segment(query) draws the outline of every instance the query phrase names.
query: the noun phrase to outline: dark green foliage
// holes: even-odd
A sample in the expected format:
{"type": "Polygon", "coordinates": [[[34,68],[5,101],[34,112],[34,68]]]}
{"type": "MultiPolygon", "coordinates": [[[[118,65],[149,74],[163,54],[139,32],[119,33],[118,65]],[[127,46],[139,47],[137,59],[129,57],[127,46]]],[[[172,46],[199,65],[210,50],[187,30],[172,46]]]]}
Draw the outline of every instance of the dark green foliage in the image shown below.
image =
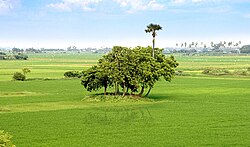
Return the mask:
{"type": "Polygon", "coordinates": [[[77,77],[75,78],[79,78],[83,75],[78,71],[68,71],[64,73],[64,76],[68,78],[72,78],[77,77]]]}
{"type": "Polygon", "coordinates": [[[6,53],[2,52],[0,52],[0,60],[5,60],[6,58],[6,53]]]}
{"type": "Polygon", "coordinates": [[[21,53],[25,50],[17,48],[13,48],[12,51],[14,53],[21,53]]]}
{"type": "Polygon", "coordinates": [[[17,54],[19,55],[14,55],[15,59],[20,60],[27,60],[28,58],[28,56],[23,54],[17,54]]]}
{"type": "Polygon", "coordinates": [[[145,32],[148,33],[152,33],[152,35],[154,38],[157,34],[156,35],[156,31],[161,30],[162,30],[162,27],[161,26],[157,24],[152,24],[152,23],[148,25],[147,28],[146,30],[145,28],[145,32]]]}
{"type": "Polygon", "coordinates": [[[5,60],[6,58],[6,56],[5,55],[1,55],[0,53],[0,60],[5,60]]]}
{"type": "Polygon", "coordinates": [[[104,95],[106,95],[106,90],[108,86],[112,85],[112,83],[111,79],[109,79],[107,74],[102,70],[96,66],[94,66],[92,67],[86,71],[83,72],[82,77],[81,83],[87,90],[91,92],[93,90],[95,91],[103,87],[104,87],[104,95]]]}
{"type": "Polygon", "coordinates": [[[2,52],[0,52],[0,55],[6,55],[6,53],[2,52]]]}
{"type": "Polygon", "coordinates": [[[13,55],[9,55],[5,53],[1,52],[0,53],[0,60],[27,60],[28,58],[28,56],[24,54],[20,53],[13,55]]]}
{"type": "Polygon", "coordinates": [[[23,74],[19,72],[15,72],[13,76],[13,79],[19,81],[24,81],[26,78],[27,77],[23,74]]]}
{"type": "Polygon", "coordinates": [[[12,136],[8,133],[3,130],[0,130],[0,147],[15,147],[15,145],[13,145],[13,143],[11,141],[12,136]]]}
{"type": "Polygon", "coordinates": [[[82,84],[88,91],[97,90],[104,87],[104,94],[106,94],[106,89],[109,87],[114,87],[114,93],[115,95],[119,94],[119,89],[122,88],[123,92],[122,93],[124,97],[130,91],[132,96],[135,92],[139,92],[138,95],[141,96],[143,95],[145,87],[150,89],[148,94],[156,82],[162,77],[167,81],[171,81],[175,73],[175,69],[178,65],[178,64],[172,55],[168,58],[162,53],[162,49],[155,48],[155,59],[151,55],[152,47],[137,47],[132,49],[124,47],[114,46],[112,51],[108,54],[103,56],[99,61],[97,66],[95,66],[88,70],[83,72],[82,80],[82,84]]]}
{"type": "Polygon", "coordinates": [[[250,45],[246,45],[242,46],[242,48],[240,48],[240,52],[243,53],[250,53],[250,45]]]}

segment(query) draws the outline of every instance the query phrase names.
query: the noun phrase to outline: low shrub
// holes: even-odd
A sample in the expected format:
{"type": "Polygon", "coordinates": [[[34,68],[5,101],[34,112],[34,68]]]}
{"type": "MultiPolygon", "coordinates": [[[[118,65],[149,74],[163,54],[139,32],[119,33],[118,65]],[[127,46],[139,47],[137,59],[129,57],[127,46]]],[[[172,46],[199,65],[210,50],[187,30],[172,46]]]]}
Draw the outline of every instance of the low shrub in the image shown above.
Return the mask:
{"type": "Polygon", "coordinates": [[[181,70],[179,70],[175,72],[175,75],[181,76],[183,73],[183,71],[181,70]]]}
{"type": "Polygon", "coordinates": [[[206,69],[202,71],[202,74],[209,74],[211,71],[211,69],[206,69]]]}
{"type": "Polygon", "coordinates": [[[179,70],[175,72],[175,75],[178,76],[189,76],[191,75],[183,72],[185,71],[179,70]]]}
{"type": "Polygon", "coordinates": [[[81,73],[78,71],[68,71],[64,73],[64,76],[67,78],[75,78],[73,77],[80,78],[81,77],[81,73]]]}
{"type": "Polygon", "coordinates": [[[15,146],[11,141],[12,136],[8,133],[3,130],[0,130],[0,147],[15,147],[15,146]]]}
{"type": "Polygon", "coordinates": [[[15,72],[13,76],[13,79],[19,81],[24,81],[26,78],[26,76],[19,72],[15,72]]]}
{"type": "Polygon", "coordinates": [[[249,68],[248,66],[247,71],[250,72],[250,67],[249,68]]]}
{"type": "Polygon", "coordinates": [[[248,72],[246,71],[235,71],[234,74],[237,75],[247,76],[248,74],[248,72]]]}
{"type": "Polygon", "coordinates": [[[241,75],[247,75],[247,71],[243,71],[242,70],[241,75]]]}
{"type": "Polygon", "coordinates": [[[203,74],[214,75],[230,75],[231,74],[230,71],[229,71],[225,69],[206,69],[202,71],[203,74]]]}

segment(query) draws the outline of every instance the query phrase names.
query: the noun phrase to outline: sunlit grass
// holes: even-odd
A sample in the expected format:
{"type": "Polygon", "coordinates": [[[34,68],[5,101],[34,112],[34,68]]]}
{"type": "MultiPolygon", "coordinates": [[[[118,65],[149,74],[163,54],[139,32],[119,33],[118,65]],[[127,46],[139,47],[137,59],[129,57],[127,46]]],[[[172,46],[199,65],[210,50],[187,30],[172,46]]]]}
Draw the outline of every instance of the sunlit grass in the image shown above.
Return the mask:
{"type": "MultiPolygon", "coordinates": [[[[229,75],[223,76],[214,76],[201,74],[202,70],[208,67],[217,68],[225,68],[232,71],[238,70],[242,70],[248,67],[249,56],[222,57],[198,56],[184,57],[177,56],[177,61],[181,64],[177,69],[190,74],[189,76],[177,76],[169,83],[162,80],[158,82],[152,90],[149,97],[152,101],[122,101],[118,102],[108,101],[83,101],[87,97],[91,97],[94,93],[87,92],[80,83],[80,79],[63,79],[63,73],[68,70],[82,70],[88,68],[83,65],[92,65],[94,61],[98,59],[101,55],[92,55],[88,56],[82,55],[40,55],[31,55],[29,61],[0,61],[0,130],[4,130],[13,135],[13,143],[20,147],[33,146],[249,146],[250,118],[250,101],[249,96],[250,78],[247,76],[229,75]],[[17,71],[21,72],[22,67],[27,67],[31,69],[31,73],[27,74],[27,78],[34,79],[23,82],[12,81],[12,74],[17,71]],[[33,80],[36,78],[42,78],[39,80],[33,80]],[[48,60],[52,57],[53,60],[48,60]]],[[[96,93],[103,93],[102,89],[96,93]]]]}
{"type": "Polygon", "coordinates": [[[218,146],[231,146],[233,145],[246,146],[250,143],[249,138],[250,113],[249,86],[249,80],[238,78],[226,79],[219,79],[183,77],[178,77],[169,84],[163,81],[159,82],[152,91],[150,97],[155,102],[119,103],[91,102],[81,101],[85,96],[91,94],[83,89],[78,80],[26,81],[28,82],[1,81],[1,88],[4,93],[11,93],[21,91],[28,91],[40,94],[34,95],[29,95],[18,97],[0,97],[0,117],[2,118],[0,124],[0,129],[8,130],[14,136],[13,141],[19,146],[111,146],[119,146],[121,142],[126,146],[142,146],[146,145],[151,146],[159,146],[163,145],[178,146],[201,146],[205,145],[218,146]]]}

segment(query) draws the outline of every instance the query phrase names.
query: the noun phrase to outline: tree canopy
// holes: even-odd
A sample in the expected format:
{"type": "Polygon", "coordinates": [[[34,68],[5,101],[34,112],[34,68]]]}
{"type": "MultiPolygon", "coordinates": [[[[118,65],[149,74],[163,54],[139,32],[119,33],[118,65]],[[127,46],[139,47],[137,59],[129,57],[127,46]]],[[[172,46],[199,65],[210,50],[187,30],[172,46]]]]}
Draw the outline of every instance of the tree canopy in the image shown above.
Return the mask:
{"type": "Polygon", "coordinates": [[[85,71],[83,71],[83,75],[81,80],[81,84],[89,91],[95,91],[101,88],[104,88],[104,95],[106,95],[108,87],[113,87],[115,95],[121,94],[124,96],[128,94],[142,96],[146,88],[149,88],[148,94],[158,80],[160,80],[162,76],[165,80],[170,82],[174,76],[175,72],[175,68],[179,65],[178,64],[173,56],[167,57],[162,53],[162,49],[155,48],[155,55],[154,59],[151,55],[152,51],[152,47],[140,47],[130,48],[118,46],[114,46],[112,51],[105,55],[99,60],[97,65],[85,71]],[[118,91],[122,88],[122,92],[118,91]]]}
{"type": "Polygon", "coordinates": [[[250,45],[244,45],[241,49],[240,47],[240,52],[243,53],[250,53],[250,45]]]}

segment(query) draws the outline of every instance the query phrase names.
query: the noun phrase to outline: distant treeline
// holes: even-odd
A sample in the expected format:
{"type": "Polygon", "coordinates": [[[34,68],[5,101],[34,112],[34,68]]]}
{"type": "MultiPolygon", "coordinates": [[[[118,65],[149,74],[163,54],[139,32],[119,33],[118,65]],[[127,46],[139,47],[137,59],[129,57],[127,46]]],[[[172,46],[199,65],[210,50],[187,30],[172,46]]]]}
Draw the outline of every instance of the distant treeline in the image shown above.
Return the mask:
{"type": "Polygon", "coordinates": [[[193,47],[189,48],[179,48],[169,49],[164,52],[167,53],[180,53],[189,55],[192,54],[203,54],[212,55],[229,54],[249,54],[250,52],[250,45],[245,45],[241,47],[226,47],[219,44],[216,44],[212,46],[214,47],[208,48],[197,48],[193,47]]]}
{"type": "MultiPolygon", "coordinates": [[[[180,45],[175,48],[165,48],[162,53],[169,54],[176,53],[180,53],[189,55],[196,54],[218,55],[223,54],[250,54],[250,45],[245,45],[241,47],[237,44],[237,47],[235,44],[234,46],[229,44],[228,46],[222,43],[212,43],[214,44],[210,47],[206,47],[208,46],[201,47],[195,46],[195,44],[191,46],[180,45]]],[[[8,52],[14,54],[18,55],[22,54],[39,53],[65,53],[69,52],[80,53],[96,53],[105,54],[111,51],[111,48],[92,48],[78,49],[74,46],[71,46],[66,49],[55,49],[47,48],[49,49],[41,48],[42,49],[29,48],[25,49],[15,48],[10,49],[12,50],[2,49],[2,54],[0,58],[3,59],[3,54],[8,52]]],[[[8,59],[14,57],[8,56],[4,57],[8,59]]],[[[23,57],[17,56],[18,60],[19,59],[23,57]]]]}
{"type": "Polygon", "coordinates": [[[248,53],[246,54],[250,53],[250,45],[246,45],[244,46],[240,49],[241,53],[248,53]]]}
{"type": "Polygon", "coordinates": [[[24,54],[20,53],[11,55],[5,54],[7,53],[0,52],[0,60],[27,60],[28,58],[28,56],[24,54]]]}
{"type": "Polygon", "coordinates": [[[32,48],[23,49],[17,48],[12,48],[11,50],[2,48],[1,50],[0,48],[0,53],[1,51],[4,52],[10,52],[8,53],[12,52],[13,54],[16,53],[24,53],[28,54],[33,53],[65,53],[69,52],[78,53],[104,53],[104,54],[109,52],[113,49],[107,47],[103,48],[88,48],[78,49],[74,46],[71,46],[66,49],[62,49],[58,48],[59,49],[51,48],[42,48],[38,49],[32,48]]]}

